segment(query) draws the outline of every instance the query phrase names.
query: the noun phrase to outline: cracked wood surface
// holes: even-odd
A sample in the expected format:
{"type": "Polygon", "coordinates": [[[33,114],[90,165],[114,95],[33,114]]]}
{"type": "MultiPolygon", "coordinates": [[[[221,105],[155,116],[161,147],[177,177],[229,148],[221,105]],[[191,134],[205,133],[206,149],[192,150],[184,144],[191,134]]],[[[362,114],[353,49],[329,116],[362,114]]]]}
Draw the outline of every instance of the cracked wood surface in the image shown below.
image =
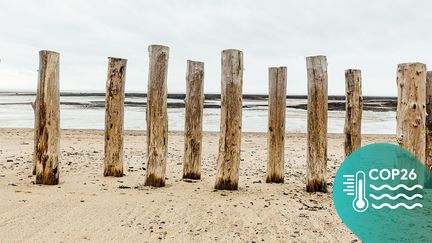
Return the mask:
{"type": "Polygon", "coordinates": [[[307,127],[308,131],[307,136],[307,163],[306,190],[309,192],[327,192],[326,174],[327,162],[327,126],[328,94],[327,60],[325,56],[314,56],[306,58],[307,64],[308,94],[307,127]]]}
{"type": "Polygon", "coordinates": [[[397,72],[398,99],[397,108],[397,129],[396,133],[397,143],[415,156],[420,162],[425,163],[426,141],[426,132],[425,128],[426,118],[426,65],[421,63],[404,63],[398,65],[397,72]]]}
{"type": "Polygon", "coordinates": [[[242,113],[242,96],[243,74],[243,53],[238,50],[225,50],[222,52],[221,105],[221,118],[220,127],[219,150],[217,162],[217,171],[215,189],[230,190],[238,190],[239,171],[240,161],[241,139],[242,113]]]}
{"type": "Polygon", "coordinates": [[[44,50],[39,52],[39,60],[38,83],[35,105],[35,121],[34,138],[35,138],[33,163],[35,167],[36,184],[56,185],[59,181],[59,167],[60,145],[60,106],[59,83],[59,53],[44,50]]]}
{"type": "Polygon", "coordinates": [[[354,151],[361,147],[361,124],[363,103],[362,101],[361,70],[349,69],[345,71],[346,98],[346,104],[345,120],[344,131],[345,139],[344,143],[345,153],[345,157],[347,157],[354,151]]]}
{"type": "Polygon", "coordinates": [[[428,71],[427,73],[426,90],[426,110],[427,114],[426,121],[426,155],[425,153],[426,159],[426,165],[432,172],[432,71],[428,71]]]}
{"type": "Polygon", "coordinates": [[[187,60],[186,92],[185,103],[185,119],[184,144],[183,178],[194,179],[201,179],[201,162],[202,140],[202,132],[204,97],[204,62],[198,62],[187,60]]]}
{"type": "Polygon", "coordinates": [[[284,183],[284,158],[285,136],[285,127],[286,105],[286,95],[287,73],[287,67],[276,67],[274,68],[269,68],[269,97],[268,120],[268,133],[267,137],[268,149],[268,154],[267,171],[266,182],[284,183]]]}
{"type": "Polygon", "coordinates": [[[167,158],[168,128],[167,105],[167,77],[169,53],[169,47],[158,45],[151,45],[149,48],[149,70],[146,117],[147,119],[147,166],[145,182],[146,186],[162,187],[165,186],[165,178],[167,158]]]}
{"type": "Polygon", "coordinates": [[[123,59],[110,57],[108,64],[108,71],[106,84],[105,103],[105,135],[104,158],[104,176],[112,176],[119,177],[123,176],[123,171],[124,153],[123,149],[124,125],[124,111],[125,89],[125,83],[127,60],[123,59]]]}

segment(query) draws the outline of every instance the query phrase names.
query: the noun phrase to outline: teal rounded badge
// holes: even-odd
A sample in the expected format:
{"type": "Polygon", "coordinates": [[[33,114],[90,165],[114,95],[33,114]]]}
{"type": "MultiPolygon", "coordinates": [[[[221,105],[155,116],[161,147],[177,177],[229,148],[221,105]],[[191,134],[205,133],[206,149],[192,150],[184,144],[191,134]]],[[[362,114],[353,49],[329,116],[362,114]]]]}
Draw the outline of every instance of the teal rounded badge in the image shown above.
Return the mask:
{"type": "Polygon", "coordinates": [[[336,175],[334,183],[333,197],[336,210],[342,220],[352,232],[358,236],[363,242],[432,242],[432,173],[410,153],[401,147],[392,144],[378,143],[365,146],[352,153],[341,165],[336,175]]]}

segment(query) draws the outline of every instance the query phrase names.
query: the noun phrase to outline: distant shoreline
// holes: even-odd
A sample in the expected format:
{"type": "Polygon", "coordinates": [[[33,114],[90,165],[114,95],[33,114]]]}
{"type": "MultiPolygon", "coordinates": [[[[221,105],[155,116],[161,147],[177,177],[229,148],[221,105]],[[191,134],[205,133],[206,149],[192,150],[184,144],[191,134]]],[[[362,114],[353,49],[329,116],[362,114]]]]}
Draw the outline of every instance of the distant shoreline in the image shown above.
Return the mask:
{"type": "MultiPolygon", "coordinates": [[[[379,112],[396,111],[397,97],[375,96],[363,96],[363,110],[379,112]]],[[[345,110],[345,96],[337,95],[331,95],[327,97],[329,101],[328,106],[328,111],[341,111],[345,110]]],[[[287,104],[287,108],[307,110],[307,95],[287,95],[287,100],[299,100],[298,104],[287,104]]],[[[105,96],[105,92],[60,92],[61,97],[99,97],[103,98],[105,96]]],[[[104,108],[104,103],[103,99],[100,101],[92,101],[83,103],[79,102],[61,102],[62,105],[82,106],[86,108],[104,108]]],[[[179,102],[168,101],[168,108],[184,108],[185,106],[183,101],[185,97],[185,94],[179,93],[168,94],[168,99],[182,100],[179,102]]],[[[268,95],[258,94],[244,94],[242,99],[250,101],[265,101],[268,99],[268,95]]],[[[35,92],[24,92],[0,91],[0,96],[35,96],[35,92]]],[[[141,107],[146,106],[146,102],[134,101],[125,100],[125,107],[141,107]]],[[[132,93],[125,93],[125,98],[147,98],[147,93],[130,92],[132,93]]],[[[205,101],[220,101],[220,94],[205,94],[205,101]]],[[[209,109],[217,109],[221,108],[219,103],[204,102],[204,108],[209,109]]],[[[245,104],[242,108],[267,107],[267,104],[263,102],[262,104],[245,104]]],[[[23,103],[4,103],[0,105],[14,105],[31,104],[28,102],[23,103]]]]}
{"type": "MultiPolygon", "coordinates": [[[[86,97],[91,96],[100,96],[104,97],[106,92],[78,92],[80,91],[74,92],[67,91],[65,92],[60,92],[61,96],[69,97],[80,96],[86,97]]],[[[0,95],[35,95],[37,92],[19,91],[0,91],[0,95]]],[[[363,100],[397,100],[397,96],[363,96],[363,100]]],[[[255,99],[259,100],[259,99],[263,100],[268,98],[268,95],[264,94],[243,94],[243,99],[255,99]]],[[[143,98],[147,97],[147,93],[139,92],[126,92],[125,95],[127,97],[132,97],[143,98]]],[[[185,93],[169,93],[167,98],[178,99],[185,99],[185,93]]],[[[205,98],[209,100],[220,99],[220,94],[206,93],[205,98]]],[[[286,95],[287,99],[307,99],[307,95],[286,95]]],[[[329,95],[329,100],[345,100],[345,95],[329,95]]]]}

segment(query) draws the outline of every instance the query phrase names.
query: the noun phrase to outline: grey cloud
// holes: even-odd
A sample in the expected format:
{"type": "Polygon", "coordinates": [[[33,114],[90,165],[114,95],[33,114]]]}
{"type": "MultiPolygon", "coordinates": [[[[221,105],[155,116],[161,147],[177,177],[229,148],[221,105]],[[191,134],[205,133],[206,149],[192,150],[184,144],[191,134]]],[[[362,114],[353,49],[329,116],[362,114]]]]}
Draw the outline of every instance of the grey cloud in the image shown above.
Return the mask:
{"type": "Polygon", "coordinates": [[[0,34],[0,89],[19,89],[34,90],[36,86],[37,52],[41,49],[51,49],[61,52],[61,86],[63,90],[96,90],[103,91],[106,73],[107,56],[128,58],[127,82],[126,89],[130,91],[146,91],[148,60],[147,45],[155,43],[171,46],[168,88],[170,92],[184,92],[186,60],[191,59],[204,61],[206,70],[205,91],[217,94],[220,90],[220,51],[229,48],[237,48],[243,51],[245,60],[244,93],[267,93],[267,72],[269,66],[288,65],[288,94],[306,94],[305,56],[320,54],[327,55],[329,63],[329,94],[344,94],[344,68],[361,68],[363,72],[363,94],[368,95],[396,95],[395,75],[397,63],[419,61],[432,65],[432,34],[429,30],[432,16],[429,12],[432,6],[431,1],[390,1],[349,1],[343,0],[321,1],[259,1],[255,0],[213,1],[209,0],[131,1],[69,1],[44,0],[40,1],[0,1],[0,34]]]}

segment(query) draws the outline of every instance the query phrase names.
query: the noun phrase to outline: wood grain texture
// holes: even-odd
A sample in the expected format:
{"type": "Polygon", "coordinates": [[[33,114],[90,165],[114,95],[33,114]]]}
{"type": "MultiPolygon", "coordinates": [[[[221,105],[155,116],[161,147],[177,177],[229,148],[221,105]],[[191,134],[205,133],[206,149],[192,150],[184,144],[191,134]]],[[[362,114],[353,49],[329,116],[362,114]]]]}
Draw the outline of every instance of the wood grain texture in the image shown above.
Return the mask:
{"type": "Polygon", "coordinates": [[[426,166],[430,169],[428,170],[432,171],[432,71],[428,71],[427,73],[426,90],[426,110],[427,114],[426,121],[426,155],[425,153],[426,159],[426,166]]]}
{"type": "Polygon", "coordinates": [[[230,190],[238,190],[239,170],[240,161],[241,139],[242,113],[242,96],[243,74],[243,54],[240,50],[223,50],[222,52],[221,95],[221,117],[220,130],[219,147],[217,165],[217,171],[215,189],[230,190]]]}
{"type": "Polygon", "coordinates": [[[345,157],[349,156],[351,153],[361,147],[361,124],[363,104],[362,97],[361,74],[361,70],[349,69],[345,71],[346,102],[345,122],[344,131],[345,141],[344,143],[345,157]]]}
{"type": "Polygon", "coordinates": [[[287,73],[287,67],[275,67],[273,68],[269,68],[269,92],[268,125],[268,133],[267,137],[268,151],[267,174],[266,179],[267,183],[284,183],[284,158],[285,136],[285,127],[286,105],[286,95],[287,73]]]}
{"type": "Polygon", "coordinates": [[[185,108],[185,121],[184,144],[183,178],[194,179],[201,179],[201,162],[202,140],[203,107],[204,107],[204,62],[197,62],[188,60],[187,63],[186,87],[185,108]]]}
{"type": "Polygon", "coordinates": [[[104,176],[112,176],[119,177],[123,176],[123,171],[124,153],[123,149],[124,129],[124,111],[125,89],[125,83],[127,60],[123,59],[110,57],[108,63],[108,71],[106,84],[105,105],[105,135],[104,158],[104,176]]]}
{"type": "Polygon", "coordinates": [[[325,56],[306,57],[307,63],[308,95],[307,126],[308,131],[307,138],[307,163],[306,190],[309,192],[327,192],[326,174],[327,162],[327,121],[328,99],[328,87],[327,64],[327,60],[325,56]]]}
{"type": "MultiPolygon", "coordinates": [[[[36,171],[37,157],[36,149],[37,150],[39,136],[38,131],[38,129],[36,129],[38,126],[39,119],[36,111],[36,107],[37,97],[36,97],[35,101],[31,102],[32,110],[33,108],[34,118],[34,134],[33,139],[34,137],[33,154],[32,160],[33,168],[32,175],[36,175],[36,171]]],[[[38,84],[38,88],[36,89],[39,89],[39,81],[38,84]]],[[[37,92],[38,94],[38,91],[37,92]]]]}
{"type": "Polygon", "coordinates": [[[147,186],[161,187],[165,186],[165,180],[167,153],[168,135],[167,97],[167,77],[169,53],[169,47],[158,45],[151,45],[149,48],[149,76],[148,81],[147,104],[146,119],[147,117],[147,166],[145,184],[147,186]]]}
{"type": "Polygon", "coordinates": [[[35,141],[34,162],[36,166],[36,184],[54,185],[58,184],[59,180],[60,132],[60,104],[59,81],[59,53],[44,50],[39,52],[39,60],[38,83],[35,105],[35,141]]]}
{"type": "Polygon", "coordinates": [[[426,65],[421,63],[405,63],[398,65],[397,72],[398,99],[397,106],[397,125],[396,138],[399,145],[414,155],[417,159],[423,163],[425,163],[426,140],[426,87],[426,65]]]}

